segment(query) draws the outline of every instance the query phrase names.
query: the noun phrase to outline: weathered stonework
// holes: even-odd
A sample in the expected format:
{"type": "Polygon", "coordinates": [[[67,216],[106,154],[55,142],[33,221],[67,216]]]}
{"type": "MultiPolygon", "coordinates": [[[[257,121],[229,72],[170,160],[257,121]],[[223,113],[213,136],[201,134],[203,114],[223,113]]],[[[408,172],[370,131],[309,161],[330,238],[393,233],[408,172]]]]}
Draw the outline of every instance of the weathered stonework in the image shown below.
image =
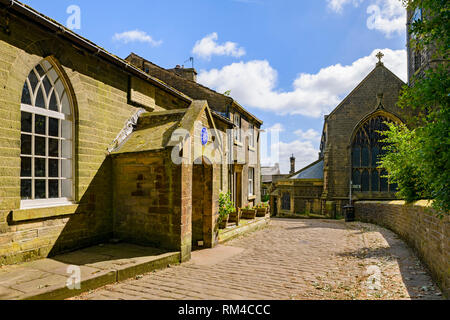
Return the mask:
{"type": "Polygon", "coordinates": [[[382,201],[363,201],[355,203],[355,208],[356,218],[361,221],[377,224],[388,228],[395,232],[410,244],[415,249],[419,256],[428,267],[446,295],[450,297],[450,220],[448,215],[442,219],[434,212],[426,201],[422,201],[415,204],[407,205],[402,201],[380,202],[382,201]]]}

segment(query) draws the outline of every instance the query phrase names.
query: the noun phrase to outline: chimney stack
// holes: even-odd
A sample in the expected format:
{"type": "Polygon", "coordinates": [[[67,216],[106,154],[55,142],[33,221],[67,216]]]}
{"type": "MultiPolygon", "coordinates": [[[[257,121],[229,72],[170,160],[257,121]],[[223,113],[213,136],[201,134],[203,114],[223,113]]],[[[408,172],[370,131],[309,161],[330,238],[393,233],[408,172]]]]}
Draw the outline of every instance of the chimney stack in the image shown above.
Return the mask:
{"type": "Polygon", "coordinates": [[[174,69],[168,69],[168,71],[172,72],[185,79],[197,82],[197,71],[193,68],[184,68],[184,66],[177,65],[174,69]]]}
{"type": "Polygon", "coordinates": [[[296,164],[296,159],[293,154],[290,159],[291,169],[290,174],[293,174],[297,171],[295,170],[296,164]]]}

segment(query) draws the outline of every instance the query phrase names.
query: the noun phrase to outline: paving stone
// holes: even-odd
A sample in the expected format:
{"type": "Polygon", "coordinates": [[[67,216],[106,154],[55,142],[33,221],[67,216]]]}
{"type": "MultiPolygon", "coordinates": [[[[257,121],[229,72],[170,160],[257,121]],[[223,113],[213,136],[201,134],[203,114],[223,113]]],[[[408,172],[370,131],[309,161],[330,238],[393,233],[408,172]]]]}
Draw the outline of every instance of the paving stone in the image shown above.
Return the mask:
{"type": "Polygon", "coordinates": [[[441,299],[440,292],[425,269],[409,247],[393,233],[380,227],[362,223],[345,224],[343,221],[274,219],[268,229],[235,239],[224,246],[192,253],[193,260],[181,265],[147,274],[138,279],[129,280],[102,288],[74,298],[79,299],[146,299],[154,300],[169,299],[219,300],[224,299],[238,300],[257,299],[265,300],[278,299],[340,299],[441,299]],[[378,283],[380,290],[372,290],[368,284],[369,276],[368,271],[373,269],[381,275],[378,283]]]}

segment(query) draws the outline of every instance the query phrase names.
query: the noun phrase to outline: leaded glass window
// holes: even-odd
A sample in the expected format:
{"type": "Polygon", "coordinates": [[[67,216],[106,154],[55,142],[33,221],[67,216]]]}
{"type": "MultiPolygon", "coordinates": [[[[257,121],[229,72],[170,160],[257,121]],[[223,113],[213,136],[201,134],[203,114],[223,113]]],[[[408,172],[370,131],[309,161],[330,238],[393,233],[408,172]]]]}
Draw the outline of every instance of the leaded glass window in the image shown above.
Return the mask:
{"type": "Polygon", "coordinates": [[[37,206],[73,200],[73,116],[69,97],[62,80],[53,66],[46,60],[44,60],[29,73],[23,88],[21,104],[21,192],[22,206],[37,206]]]}
{"type": "Polygon", "coordinates": [[[388,129],[386,122],[394,122],[386,116],[375,116],[366,121],[358,130],[355,135],[352,147],[352,180],[355,191],[370,192],[396,192],[396,186],[390,186],[386,177],[387,173],[378,168],[378,164],[380,157],[384,152],[384,143],[380,141],[384,138],[379,133],[388,129]]]}
{"type": "Polygon", "coordinates": [[[282,210],[291,210],[291,198],[290,193],[286,192],[287,193],[283,193],[282,200],[282,205],[281,203],[282,210]]]}

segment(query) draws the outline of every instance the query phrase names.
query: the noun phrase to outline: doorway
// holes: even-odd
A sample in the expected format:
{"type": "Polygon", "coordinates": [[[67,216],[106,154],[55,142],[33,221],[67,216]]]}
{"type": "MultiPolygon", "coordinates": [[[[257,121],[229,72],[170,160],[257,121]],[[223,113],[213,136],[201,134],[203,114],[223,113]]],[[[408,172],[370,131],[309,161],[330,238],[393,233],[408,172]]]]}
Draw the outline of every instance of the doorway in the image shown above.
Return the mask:
{"type": "MultiPolygon", "coordinates": [[[[193,164],[193,173],[192,177],[193,181],[192,186],[192,249],[194,250],[204,248],[208,248],[212,246],[211,240],[212,226],[212,217],[213,211],[212,200],[213,169],[212,165],[208,164],[203,158],[200,164],[193,164]]],[[[195,163],[200,163],[196,161],[195,163]]]]}

